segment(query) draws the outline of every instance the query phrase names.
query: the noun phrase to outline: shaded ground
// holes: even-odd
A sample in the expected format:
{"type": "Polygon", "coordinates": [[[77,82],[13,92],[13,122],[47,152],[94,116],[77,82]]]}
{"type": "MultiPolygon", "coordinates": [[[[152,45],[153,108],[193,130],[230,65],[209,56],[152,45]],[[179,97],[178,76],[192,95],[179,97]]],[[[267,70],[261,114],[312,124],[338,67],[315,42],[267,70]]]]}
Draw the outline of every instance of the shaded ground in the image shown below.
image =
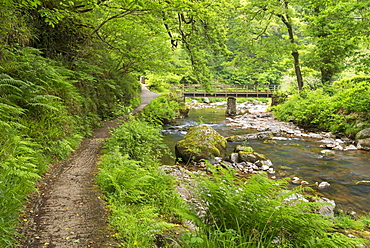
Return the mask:
{"type": "MultiPolygon", "coordinates": [[[[55,247],[59,248],[70,247],[119,247],[118,242],[114,238],[114,233],[109,228],[107,222],[107,212],[98,187],[95,181],[95,176],[97,172],[97,163],[104,140],[109,136],[110,130],[118,125],[117,121],[106,121],[103,126],[95,130],[92,137],[84,139],[78,149],[70,156],[69,160],[52,166],[49,172],[43,179],[38,186],[39,193],[34,195],[26,208],[25,213],[22,217],[25,226],[21,232],[24,236],[21,241],[22,243],[21,247],[55,247]]],[[[144,86],[141,94],[142,102],[132,113],[136,113],[144,108],[152,99],[156,98],[159,94],[151,92],[144,86]]]]}

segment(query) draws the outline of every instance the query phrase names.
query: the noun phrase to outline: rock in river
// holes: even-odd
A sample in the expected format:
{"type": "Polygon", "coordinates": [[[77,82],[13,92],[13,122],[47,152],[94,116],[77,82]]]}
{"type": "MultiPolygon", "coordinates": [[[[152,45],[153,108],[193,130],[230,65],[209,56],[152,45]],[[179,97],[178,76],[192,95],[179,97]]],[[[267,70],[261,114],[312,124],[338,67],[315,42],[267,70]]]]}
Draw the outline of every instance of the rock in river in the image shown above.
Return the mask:
{"type": "Polygon", "coordinates": [[[323,190],[329,188],[331,185],[327,182],[322,182],[318,185],[318,189],[321,190],[323,190]]]}
{"type": "Polygon", "coordinates": [[[370,128],[367,128],[357,133],[356,136],[357,149],[367,150],[370,151],[370,128]]]}
{"type": "Polygon", "coordinates": [[[198,161],[202,159],[210,160],[216,157],[224,157],[226,151],[227,143],[226,139],[222,136],[210,126],[196,126],[189,129],[188,133],[184,137],[184,139],[176,143],[175,148],[176,156],[179,160],[180,157],[184,162],[194,161],[198,161]]]}

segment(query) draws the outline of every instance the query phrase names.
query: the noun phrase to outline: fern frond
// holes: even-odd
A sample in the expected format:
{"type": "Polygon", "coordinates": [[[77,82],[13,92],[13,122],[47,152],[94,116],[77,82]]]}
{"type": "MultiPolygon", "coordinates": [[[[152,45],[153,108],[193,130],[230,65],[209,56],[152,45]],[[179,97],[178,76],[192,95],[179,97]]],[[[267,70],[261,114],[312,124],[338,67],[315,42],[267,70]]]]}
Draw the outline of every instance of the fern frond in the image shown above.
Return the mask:
{"type": "Polygon", "coordinates": [[[6,80],[2,80],[1,82],[0,80],[0,94],[2,95],[11,94],[15,94],[20,95],[22,92],[22,90],[18,87],[14,85],[7,82],[4,81],[6,80]]]}

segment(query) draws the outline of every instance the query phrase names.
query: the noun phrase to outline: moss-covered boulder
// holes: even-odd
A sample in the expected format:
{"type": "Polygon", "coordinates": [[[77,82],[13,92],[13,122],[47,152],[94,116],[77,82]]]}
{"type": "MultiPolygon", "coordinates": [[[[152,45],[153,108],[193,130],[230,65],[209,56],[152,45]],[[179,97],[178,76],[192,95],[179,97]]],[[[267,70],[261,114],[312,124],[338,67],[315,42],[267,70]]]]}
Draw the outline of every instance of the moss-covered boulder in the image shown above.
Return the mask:
{"type": "Polygon", "coordinates": [[[176,156],[179,160],[181,158],[183,162],[194,161],[198,161],[202,159],[210,160],[216,157],[224,157],[226,152],[227,144],[227,140],[211,127],[207,126],[196,126],[189,129],[188,133],[185,135],[184,139],[176,143],[175,148],[176,156]]]}

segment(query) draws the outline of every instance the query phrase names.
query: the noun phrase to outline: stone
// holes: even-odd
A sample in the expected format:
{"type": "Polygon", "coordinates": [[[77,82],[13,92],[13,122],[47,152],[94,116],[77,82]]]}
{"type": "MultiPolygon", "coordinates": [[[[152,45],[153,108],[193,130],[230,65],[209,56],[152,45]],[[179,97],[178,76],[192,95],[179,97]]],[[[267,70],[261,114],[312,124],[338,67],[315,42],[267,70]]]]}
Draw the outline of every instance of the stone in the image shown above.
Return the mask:
{"type": "Polygon", "coordinates": [[[301,180],[298,178],[299,179],[294,179],[293,178],[292,183],[296,185],[300,185],[301,184],[301,180]]]}
{"type": "Polygon", "coordinates": [[[240,151],[248,152],[252,152],[254,151],[252,147],[240,145],[238,145],[234,148],[234,152],[237,153],[240,151]]]}
{"type": "Polygon", "coordinates": [[[370,128],[367,128],[362,130],[356,134],[356,139],[357,149],[366,150],[370,151],[370,128]]]}
{"type": "Polygon", "coordinates": [[[327,182],[322,182],[318,185],[318,189],[321,190],[323,190],[329,188],[331,185],[327,182]]]}
{"type": "Polygon", "coordinates": [[[325,156],[331,156],[335,155],[335,151],[331,150],[321,150],[323,151],[319,152],[325,156]]]}
{"type": "Polygon", "coordinates": [[[315,198],[311,199],[315,202],[324,203],[326,203],[319,207],[319,208],[317,211],[318,214],[324,215],[332,217],[334,216],[334,209],[336,205],[334,200],[330,200],[330,199],[323,197],[319,197],[321,198],[315,198]]]}
{"type": "Polygon", "coordinates": [[[211,103],[210,102],[210,101],[208,97],[204,97],[204,98],[203,102],[207,104],[211,103]]]}
{"type": "Polygon", "coordinates": [[[236,152],[230,154],[230,161],[233,163],[238,163],[239,158],[238,153],[234,153],[236,152]]]}
{"type": "Polygon", "coordinates": [[[368,138],[370,138],[370,128],[367,128],[362,130],[356,134],[356,140],[368,138]]]}
{"type": "Polygon", "coordinates": [[[367,139],[361,139],[357,140],[357,146],[356,148],[360,150],[365,150],[370,151],[370,138],[365,138],[367,139]]]}
{"type": "Polygon", "coordinates": [[[227,102],[226,115],[227,116],[232,116],[236,115],[236,98],[234,97],[228,97],[227,102]]]}
{"type": "Polygon", "coordinates": [[[334,146],[332,149],[335,150],[344,150],[343,146],[339,145],[334,146]]]}
{"type": "Polygon", "coordinates": [[[334,143],[335,141],[335,139],[329,138],[325,139],[318,141],[320,142],[329,144],[327,143],[334,143]]]}
{"type": "Polygon", "coordinates": [[[219,163],[222,162],[223,158],[222,160],[222,157],[215,157],[214,160],[219,163]]]}
{"type": "Polygon", "coordinates": [[[289,197],[284,198],[284,202],[288,203],[289,202],[293,201],[294,203],[294,201],[303,202],[309,202],[303,195],[298,193],[295,193],[288,196],[289,197]]]}
{"type": "Polygon", "coordinates": [[[257,114],[258,119],[259,118],[264,118],[271,117],[274,115],[270,112],[265,112],[257,114]]]}
{"type": "Polygon", "coordinates": [[[357,150],[357,147],[353,145],[348,145],[350,146],[346,146],[344,149],[345,151],[352,150],[357,150]]]}
{"type": "Polygon", "coordinates": [[[272,138],[273,136],[274,138],[274,133],[270,131],[267,131],[265,132],[256,133],[252,134],[242,135],[230,136],[226,138],[229,142],[237,142],[251,140],[267,140],[272,138]]]}
{"type": "Polygon", "coordinates": [[[290,139],[289,138],[283,137],[272,137],[272,140],[286,141],[290,139]]]}
{"type": "Polygon", "coordinates": [[[209,160],[213,160],[217,157],[224,157],[226,152],[227,144],[226,139],[222,136],[210,126],[196,126],[189,129],[188,133],[184,136],[183,140],[178,141],[175,146],[175,152],[178,159],[180,158],[186,163],[190,161],[198,161],[202,159],[209,160]]]}
{"type": "Polygon", "coordinates": [[[267,159],[264,155],[254,152],[250,152],[240,151],[238,152],[239,158],[239,162],[247,162],[256,163],[258,161],[267,160],[267,159]]]}
{"type": "Polygon", "coordinates": [[[270,167],[274,166],[273,165],[271,161],[272,160],[263,160],[261,161],[262,165],[264,165],[270,167]]]}
{"type": "Polygon", "coordinates": [[[264,132],[262,132],[257,134],[257,139],[260,140],[265,140],[270,139],[275,136],[274,135],[272,132],[268,131],[264,132]]]}

